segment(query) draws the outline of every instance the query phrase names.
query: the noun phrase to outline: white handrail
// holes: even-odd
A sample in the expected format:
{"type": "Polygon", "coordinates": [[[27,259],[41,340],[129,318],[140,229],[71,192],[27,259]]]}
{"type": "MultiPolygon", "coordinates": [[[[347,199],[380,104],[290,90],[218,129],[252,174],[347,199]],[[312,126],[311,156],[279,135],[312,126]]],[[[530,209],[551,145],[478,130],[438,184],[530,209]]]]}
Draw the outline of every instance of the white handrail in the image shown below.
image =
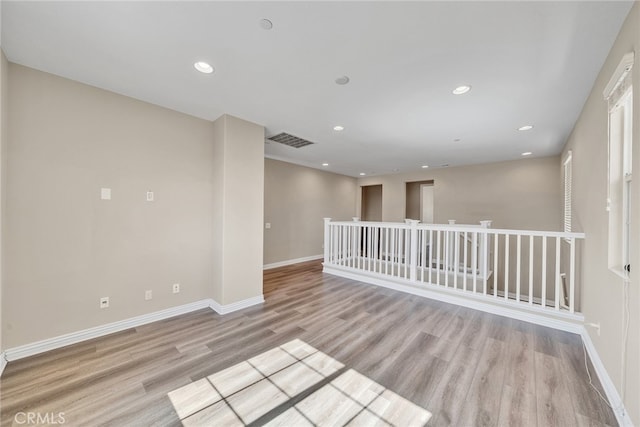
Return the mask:
{"type": "MultiPolygon", "coordinates": [[[[586,234],[579,232],[546,231],[530,230],[502,229],[483,228],[482,226],[468,225],[429,224],[417,223],[418,229],[424,229],[431,230],[469,232],[471,228],[479,233],[490,234],[502,234],[528,236],[536,236],[557,237],[582,239],[586,238],[586,234]]],[[[336,225],[359,226],[363,225],[384,228],[396,228],[409,229],[412,225],[398,222],[385,222],[363,221],[354,222],[346,221],[331,221],[331,224],[336,225]]]]}

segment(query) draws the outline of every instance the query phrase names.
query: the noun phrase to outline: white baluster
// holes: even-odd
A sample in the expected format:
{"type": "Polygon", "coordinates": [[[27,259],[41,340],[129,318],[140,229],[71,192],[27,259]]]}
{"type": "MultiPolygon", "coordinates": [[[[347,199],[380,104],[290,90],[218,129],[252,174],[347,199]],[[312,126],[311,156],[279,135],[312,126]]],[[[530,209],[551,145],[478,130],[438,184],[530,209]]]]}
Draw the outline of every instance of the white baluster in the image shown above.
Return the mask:
{"type": "Polygon", "coordinates": [[[450,238],[451,234],[449,230],[443,231],[444,235],[444,264],[443,262],[444,270],[444,281],[445,287],[448,287],[449,282],[450,258],[450,238]]]}
{"type": "Polygon", "coordinates": [[[344,233],[344,226],[340,225],[339,227],[338,225],[338,251],[339,255],[338,262],[339,265],[342,265],[344,261],[344,249],[343,245],[344,233]]]}
{"type": "Polygon", "coordinates": [[[517,240],[516,238],[517,246],[517,255],[516,276],[516,301],[519,302],[520,300],[521,278],[521,235],[517,235],[517,240]]]}
{"type": "Polygon", "coordinates": [[[508,301],[509,293],[509,252],[510,236],[509,234],[505,234],[505,275],[504,279],[505,283],[504,290],[504,299],[508,301]]]}
{"type": "Polygon", "coordinates": [[[534,255],[534,237],[532,234],[529,238],[529,301],[528,301],[531,306],[533,303],[533,269],[534,263],[533,265],[534,255]]]}
{"type": "Polygon", "coordinates": [[[406,229],[404,230],[405,246],[404,267],[404,278],[407,279],[408,277],[409,271],[408,273],[409,267],[411,253],[410,255],[410,230],[406,229]]]}
{"type": "Polygon", "coordinates": [[[333,232],[333,249],[334,263],[339,265],[340,263],[340,234],[341,226],[339,225],[334,224],[333,226],[332,224],[333,232]]]}
{"type": "Polygon", "coordinates": [[[575,244],[575,238],[569,238],[570,250],[570,283],[569,306],[570,313],[574,313],[575,309],[575,253],[576,249],[575,244]]]}
{"type": "Polygon", "coordinates": [[[432,280],[432,269],[433,263],[432,265],[433,243],[433,231],[431,228],[429,231],[429,252],[428,259],[429,257],[428,272],[428,281],[431,285],[433,283],[432,280]]]}
{"type": "Polygon", "coordinates": [[[472,262],[473,284],[473,293],[475,294],[477,291],[477,283],[478,261],[478,233],[473,231],[472,244],[472,262]]]}
{"type": "Polygon", "coordinates": [[[389,262],[390,258],[389,247],[389,227],[385,228],[385,255],[386,259],[385,266],[385,274],[389,275],[389,262]]]}
{"type": "Polygon", "coordinates": [[[541,292],[541,304],[543,308],[546,307],[546,295],[547,267],[547,237],[542,235],[542,274],[541,279],[542,277],[541,284],[542,287],[541,292]]]}
{"type": "Polygon", "coordinates": [[[436,264],[436,284],[440,286],[440,282],[441,260],[441,230],[436,230],[437,238],[437,243],[436,264]]]}
{"type": "Polygon", "coordinates": [[[367,230],[367,258],[368,262],[367,263],[368,267],[369,268],[367,268],[370,272],[372,268],[372,227],[368,225],[367,230]]]}
{"type": "Polygon", "coordinates": [[[556,236],[556,256],[555,267],[556,265],[555,274],[555,310],[560,310],[560,286],[561,282],[560,269],[560,248],[561,238],[556,236]]]}
{"type": "Polygon", "coordinates": [[[457,289],[458,285],[459,268],[460,248],[459,239],[460,241],[460,235],[459,231],[456,231],[454,237],[455,246],[454,253],[455,254],[454,259],[454,288],[457,289]]]}
{"type": "Polygon", "coordinates": [[[355,267],[356,255],[356,227],[352,225],[350,227],[350,236],[351,240],[350,245],[350,256],[351,254],[350,262],[349,266],[353,268],[355,267]]]}
{"type": "Polygon", "coordinates": [[[420,240],[421,249],[420,253],[421,257],[421,282],[425,283],[424,282],[425,278],[425,269],[427,244],[426,243],[426,230],[422,229],[420,232],[421,242],[420,240]]]}
{"type": "Polygon", "coordinates": [[[494,236],[494,267],[493,271],[494,283],[493,289],[494,297],[497,298],[498,294],[497,295],[498,289],[498,270],[499,248],[499,237],[497,233],[494,236]]]}
{"type": "Polygon", "coordinates": [[[468,240],[467,233],[468,232],[464,231],[463,245],[464,245],[463,257],[464,259],[463,266],[464,270],[463,281],[463,287],[464,291],[467,291],[467,286],[468,264],[468,240]]]}
{"type": "Polygon", "coordinates": [[[377,266],[377,253],[378,241],[378,237],[377,233],[378,227],[372,227],[372,257],[373,271],[376,272],[377,266]]]}

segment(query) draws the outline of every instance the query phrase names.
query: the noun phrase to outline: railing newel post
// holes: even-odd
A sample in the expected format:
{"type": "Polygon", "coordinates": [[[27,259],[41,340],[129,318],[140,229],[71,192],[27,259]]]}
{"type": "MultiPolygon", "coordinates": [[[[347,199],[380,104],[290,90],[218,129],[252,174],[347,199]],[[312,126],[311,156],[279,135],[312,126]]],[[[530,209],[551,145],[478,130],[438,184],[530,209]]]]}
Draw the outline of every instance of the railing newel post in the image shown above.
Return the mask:
{"type": "Polygon", "coordinates": [[[575,313],[575,281],[576,267],[575,262],[576,264],[575,253],[576,249],[575,242],[575,238],[571,237],[569,241],[570,243],[570,276],[569,303],[569,307],[570,313],[575,313]]]}
{"type": "MultiPolygon", "coordinates": [[[[484,282],[484,293],[486,293],[489,267],[488,268],[489,258],[488,233],[480,233],[480,245],[477,249],[479,253],[479,257],[480,275],[484,282]]],[[[493,220],[481,220],[480,223],[481,228],[486,229],[490,228],[493,220]]]]}
{"type": "Polygon", "coordinates": [[[411,250],[410,259],[410,280],[414,283],[417,279],[417,264],[418,258],[417,254],[418,248],[418,220],[406,220],[410,226],[410,252],[411,250]]]}
{"type": "Polygon", "coordinates": [[[492,220],[481,220],[480,223],[481,227],[486,229],[487,228],[491,228],[492,222],[492,220]]]}
{"type": "Polygon", "coordinates": [[[324,264],[329,264],[330,259],[330,226],[331,218],[324,218],[324,245],[323,243],[324,249],[324,264]]]}
{"type": "MultiPolygon", "coordinates": [[[[362,254],[362,246],[361,233],[360,226],[355,226],[354,229],[354,252],[353,267],[359,269],[361,260],[360,258],[362,254]]],[[[352,217],[352,222],[356,223],[360,222],[360,217],[355,217],[356,216],[352,217]]]]}

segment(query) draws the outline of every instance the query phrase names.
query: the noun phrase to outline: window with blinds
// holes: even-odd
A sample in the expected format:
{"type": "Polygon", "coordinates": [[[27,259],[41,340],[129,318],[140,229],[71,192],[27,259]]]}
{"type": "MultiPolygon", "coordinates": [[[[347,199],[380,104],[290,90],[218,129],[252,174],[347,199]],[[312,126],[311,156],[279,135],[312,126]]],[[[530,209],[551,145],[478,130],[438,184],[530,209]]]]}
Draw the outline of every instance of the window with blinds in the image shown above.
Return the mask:
{"type": "Polygon", "coordinates": [[[633,102],[632,71],[634,60],[633,52],[625,55],[615,72],[605,90],[604,95],[609,107],[608,170],[608,183],[607,210],[609,211],[608,258],[609,269],[627,279],[630,271],[631,212],[632,152],[632,124],[633,120],[632,111],[633,102]]]}
{"type": "Polygon", "coordinates": [[[564,216],[563,220],[564,228],[564,232],[572,232],[572,177],[571,173],[572,159],[572,153],[573,152],[569,151],[567,156],[563,163],[563,173],[564,195],[564,216]]]}

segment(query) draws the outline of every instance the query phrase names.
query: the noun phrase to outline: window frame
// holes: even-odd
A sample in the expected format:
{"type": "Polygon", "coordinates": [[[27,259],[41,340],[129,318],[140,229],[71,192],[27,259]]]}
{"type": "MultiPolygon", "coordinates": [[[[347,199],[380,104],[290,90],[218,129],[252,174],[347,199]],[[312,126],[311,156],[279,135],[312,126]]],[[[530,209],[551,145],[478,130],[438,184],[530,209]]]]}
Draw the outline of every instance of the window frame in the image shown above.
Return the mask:
{"type": "Polygon", "coordinates": [[[607,261],[609,270],[628,281],[630,276],[630,253],[631,231],[630,227],[631,215],[631,197],[632,167],[633,98],[632,71],[634,60],[634,55],[632,51],[623,57],[606,87],[603,95],[608,104],[608,136],[607,191],[608,231],[608,242],[607,261]]]}

